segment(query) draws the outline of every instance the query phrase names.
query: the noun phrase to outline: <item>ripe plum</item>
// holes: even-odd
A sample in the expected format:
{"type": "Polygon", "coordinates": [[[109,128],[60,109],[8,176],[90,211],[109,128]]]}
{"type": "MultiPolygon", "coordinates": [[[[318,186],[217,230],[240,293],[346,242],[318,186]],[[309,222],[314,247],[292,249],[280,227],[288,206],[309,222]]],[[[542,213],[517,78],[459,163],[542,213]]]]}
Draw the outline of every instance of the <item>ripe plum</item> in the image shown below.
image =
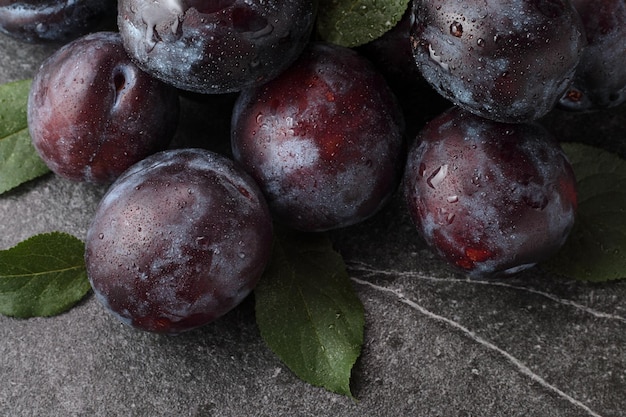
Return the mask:
{"type": "Polygon", "coordinates": [[[233,161],[206,150],[188,148],[157,153],[134,165],[115,182],[101,201],[87,234],[85,258],[88,276],[97,297],[103,305],[123,322],[141,330],[173,334],[184,332],[211,322],[237,306],[252,290],[260,277],[271,254],[272,232],[271,218],[265,201],[256,183],[233,161]]]}
{"type": "Polygon", "coordinates": [[[154,76],[178,88],[204,94],[233,92],[265,82],[277,75],[293,62],[304,48],[310,37],[317,9],[317,0],[270,1],[252,0],[227,0],[204,2],[196,0],[120,0],[118,4],[118,23],[127,51],[140,67],[154,76]]]}
{"type": "Polygon", "coordinates": [[[312,43],[295,64],[275,79],[262,86],[242,92],[235,105],[232,122],[232,141],[233,155],[260,184],[276,220],[303,231],[321,231],[350,225],[370,217],[385,203],[398,184],[403,164],[403,116],[398,104],[385,81],[369,61],[350,49],[325,43],[312,43]]]}
{"type": "Polygon", "coordinates": [[[577,68],[574,83],[560,101],[561,107],[570,110],[580,111],[589,110],[596,110],[618,106],[626,101],[626,0],[571,0],[582,19],[588,43],[581,60],[577,68]]]}
{"type": "Polygon", "coordinates": [[[412,146],[408,157],[404,187],[409,212],[420,234],[433,249],[452,265],[470,276],[477,277],[513,273],[523,270],[552,255],[563,245],[573,225],[577,201],[575,179],[569,162],[557,143],[545,128],[537,124],[505,124],[484,119],[454,107],[429,123],[412,146]]]}
{"type": "Polygon", "coordinates": [[[464,109],[484,117],[503,122],[522,122],[538,119],[554,107],[571,83],[585,44],[582,22],[569,0],[487,0],[481,1],[435,0],[416,0],[414,10],[415,22],[411,29],[412,46],[416,62],[425,79],[442,95],[464,109]]]}
{"type": "Polygon", "coordinates": [[[0,31],[19,40],[36,43],[43,42],[52,42],[65,43],[93,31],[101,21],[115,15],[116,0],[0,0],[0,31]]]}
{"type": "Polygon", "coordinates": [[[110,183],[131,165],[149,155],[167,147],[177,128],[179,111],[179,101],[177,91],[148,75],[135,66],[125,52],[119,34],[111,32],[99,32],[81,37],[59,49],[42,64],[33,80],[28,101],[28,125],[33,144],[50,169],[58,175],[72,180],[102,183],[110,183]]]}

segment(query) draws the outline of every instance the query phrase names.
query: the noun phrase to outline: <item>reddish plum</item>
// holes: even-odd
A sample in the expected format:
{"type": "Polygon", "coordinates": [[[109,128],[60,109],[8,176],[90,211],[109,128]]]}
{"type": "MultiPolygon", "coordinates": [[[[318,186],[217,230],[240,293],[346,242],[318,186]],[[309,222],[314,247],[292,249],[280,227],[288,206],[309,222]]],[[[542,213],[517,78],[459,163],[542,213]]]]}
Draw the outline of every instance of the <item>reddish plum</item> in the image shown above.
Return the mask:
{"type": "Polygon", "coordinates": [[[452,265],[471,276],[480,277],[521,271],[554,254],[564,243],[573,225],[576,206],[576,183],[570,164],[558,144],[545,128],[537,124],[504,124],[481,118],[454,107],[430,122],[420,134],[410,151],[406,168],[404,186],[409,212],[423,238],[440,255],[452,265]]]}
{"type": "Polygon", "coordinates": [[[403,119],[401,111],[385,80],[374,68],[370,62],[350,49],[330,44],[314,43],[305,51],[297,62],[277,78],[262,86],[242,92],[235,105],[232,123],[232,144],[234,156],[259,183],[277,220],[297,229],[307,231],[321,231],[350,225],[370,217],[384,204],[397,185],[403,163],[403,119]]]}
{"type": "Polygon", "coordinates": [[[119,34],[111,32],[99,32],[76,39],[58,50],[43,63],[34,78],[28,102],[28,125],[33,144],[50,169],[58,175],[72,180],[102,183],[110,183],[132,164],[151,154],[166,148],[175,133],[178,124],[179,102],[177,91],[148,75],[135,66],[125,52],[119,34]]]}

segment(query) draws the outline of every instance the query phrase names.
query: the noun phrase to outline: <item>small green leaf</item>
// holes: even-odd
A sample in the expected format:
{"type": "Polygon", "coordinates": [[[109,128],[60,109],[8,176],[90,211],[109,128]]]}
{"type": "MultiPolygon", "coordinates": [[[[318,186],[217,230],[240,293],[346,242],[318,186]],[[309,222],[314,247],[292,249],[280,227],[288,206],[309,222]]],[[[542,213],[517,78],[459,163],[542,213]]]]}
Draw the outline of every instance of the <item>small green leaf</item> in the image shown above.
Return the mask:
{"type": "Polygon", "coordinates": [[[321,38],[329,42],[348,47],[355,47],[369,42],[381,36],[395,26],[401,19],[411,0],[320,0],[317,27],[318,32],[321,38]]]}
{"type": "Polygon", "coordinates": [[[576,280],[600,282],[626,278],[626,161],[613,154],[592,146],[576,143],[563,143],[562,145],[571,162],[577,179],[578,189],[578,206],[576,223],[565,245],[558,254],[542,265],[546,269],[576,280]]]}
{"type": "Polygon", "coordinates": [[[257,322],[262,336],[267,344],[298,377],[311,384],[351,397],[350,384],[351,369],[359,356],[363,340],[364,316],[363,306],[353,290],[341,256],[334,251],[329,240],[324,235],[289,233],[277,233],[272,261],[255,291],[257,322]]]}
{"type": "Polygon", "coordinates": [[[21,318],[56,315],[67,310],[84,297],[90,289],[84,263],[84,243],[72,236],[58,232],[33,236],[8,250],[0,251],[0,314],[21,318]]]}
{"type": "Polygon", "coordinates": [[[6,84],[0,85],[0,194],[5,192],[27,181],[49,172],[48,168],[38,155],[32,144],[28,130],[27,117],[27,103],[31,80],[23,80],[6,84]]]}

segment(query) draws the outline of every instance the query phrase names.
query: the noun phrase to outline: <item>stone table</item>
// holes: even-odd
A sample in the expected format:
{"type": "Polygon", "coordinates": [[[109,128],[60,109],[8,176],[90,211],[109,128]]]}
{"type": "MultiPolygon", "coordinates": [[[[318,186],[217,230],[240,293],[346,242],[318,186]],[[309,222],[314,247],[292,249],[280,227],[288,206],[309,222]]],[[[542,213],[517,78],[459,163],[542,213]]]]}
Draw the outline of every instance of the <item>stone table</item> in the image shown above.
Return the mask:
{"type": "MultiPolygon", "coordinates": [[[[52,318],[17,319],[0,316],[0,416],[199,416],[331,416],[358,417],[402,416],[447,417],[492,416],[557,417],[588,416],[621,417],[626,413],[626,281],[603,284],[577,283],[534,268],[513,278],[497,280],[469,280],[448,270],[425,246],[414,231],[399,195],[382,211],[368,222],[330,234],[336,248],[344,256],[353,285],[366,310],[365,345],[353,372],[353,400],[301,382],[265,345],[256,328],[252,298],[224,317],[203,328],[175,337],[148,334],[128,328],[109,315],[91,294],[70,311],[52,318]]],[[[35,234],[59,229],[82,239],[104,187],[72,183],[48,174],[0,196],[0,249],[5,249],[35,234]]],[[[0,36],[0,83],[31,77],[41,62],[54,48],[22,44],[0,36]]],[[[185,127],[176,139],[181,143],[204,142],[214,118],[206,117],[209,104],[185,101],[188,110],[182,116],[185,127]]],[[[602,140],[624,134],[626,124],[607,125],[602,140]]],[[[558,130],[575,132],[570,115],[556,118],[563,123],[558,130]]]]}

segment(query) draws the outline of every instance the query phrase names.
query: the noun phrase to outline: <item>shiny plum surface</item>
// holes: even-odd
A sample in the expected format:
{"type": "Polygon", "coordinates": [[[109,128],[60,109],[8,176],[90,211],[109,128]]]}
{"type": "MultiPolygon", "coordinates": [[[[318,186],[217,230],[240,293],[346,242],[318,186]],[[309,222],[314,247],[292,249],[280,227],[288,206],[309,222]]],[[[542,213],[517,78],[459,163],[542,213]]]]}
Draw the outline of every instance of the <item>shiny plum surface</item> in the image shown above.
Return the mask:
{"type": "Polygon", "coordinates": [[[116,181],[101,201],[87,234],[85,258],[89,278],[97,298],[123,322],[141,330],[173,334],[184,332],[211,322],[237,306],[254,288],[271,254],[272,226],[267,206],[258,187],[250,177],[230,160],[209,151],[197,149],[182,149],[160,152],[134,165],[116,181]]]}
{"type": "Polygon", "coordinates": [[[479,277],[518,272],[550,256],[563,245],[573,225],[577,203],[575,179],[570,165],[560,147],[544,127],[537,124],[508,124],[495,122],[480,118],[458,108],[453,108],[430,122],[410,149],[404,181],[405,194],[409,212],[420,234],[435,251],[452,265],[470,276],[479,277]]]}
{"type": "Polygon", "coordinates": [[[287,2],[274,0],[262,1],[227,0],[204,2],[192,0],[119,0],[118,24],[127,50],[140,67],[154,76],[178,88],[200,93],[222,93],[238,91],[267,81],[277,75],[292,63],[304,48],[310,37],[317,10],[317,2],[313,0],[296,0],[287,2]]]}
{"type": "Polygon", "coordinates": [[[330,44],[313,43],[303,54],[295,64],[277,78],[262,86],[244,91],[236,102],[232,122],[232,144],[234,156],[259,183],[277,220],[297,229],[307,231],[321,231],[350,225],[370,217],[385,203],[398,184],[403,164],[403,140],[404,124],[401,110],[383,77],[377,72],[369,61],[350,49],[330,44]]]}
{"type": "Polygon", "coordinates": [[[0,32],[20,40],[35,43],[47,42],[64,43],[70,41],[95,30],[102,21],[115,16],[116,0],[0,0],[0,32]]]}
{"type": "Polygon", "coordinates": [[[130,59],[123,48],[119,34],[112,32],[99,32],[78,38],[58,50],[41,65],[33,81],[28,102],[28,123],[32,142],[42,158],[53,172],[70,180],[100,183],[110,183],[131,165],[151,154],[166,148],[178,127],[179,103],[177,91],[141,71],[130,59]]]}
{"type": "Polygon", "coordinates": [[[464,109],[489,119],[505,122],[523,122],[538,119],[553,108],[571,83],[585,44],[584,32],[580,18],[568,0],[415,0],[414,23],[411,30],[412,46],[416,62],[425,79],[442,95],[464,109]]]}

